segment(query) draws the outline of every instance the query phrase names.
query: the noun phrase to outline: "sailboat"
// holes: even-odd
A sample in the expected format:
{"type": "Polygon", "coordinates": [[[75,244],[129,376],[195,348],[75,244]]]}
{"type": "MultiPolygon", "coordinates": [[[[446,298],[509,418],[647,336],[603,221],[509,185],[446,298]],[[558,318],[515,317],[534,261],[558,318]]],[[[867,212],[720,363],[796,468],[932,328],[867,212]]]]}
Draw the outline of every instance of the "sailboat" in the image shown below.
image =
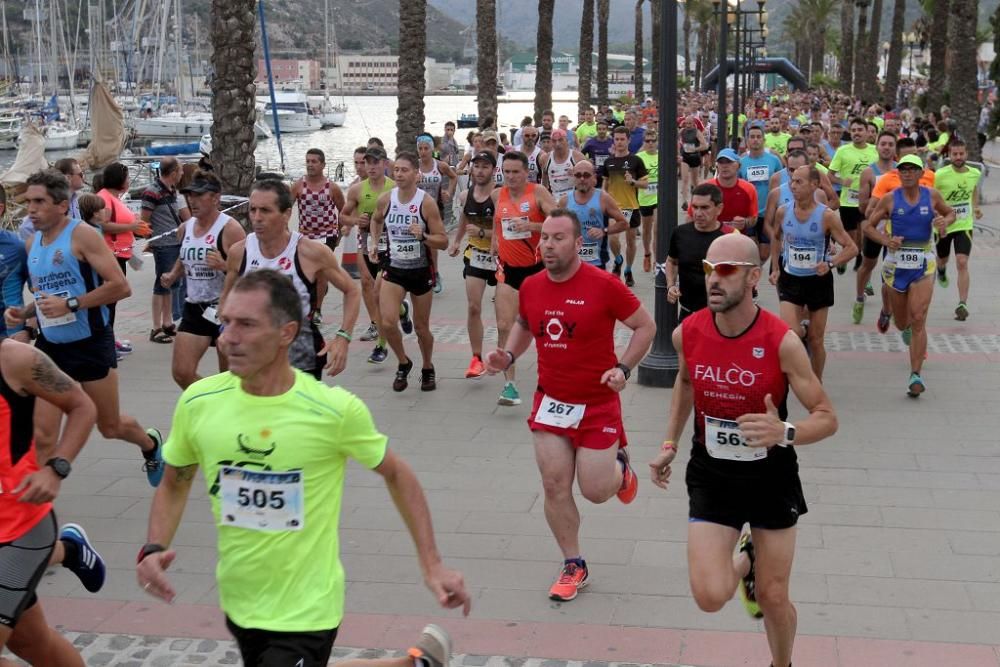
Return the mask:
{"type": "MultiPolygon", "coordinates": [[[[342,96],[339,104],[331,102],[328,92],[324,90],[324,95],[318,98],[313,96],[309,98],[310,107],[320,117],[322,128],[333,127],[342,127],[345,123],[348,109],[342,96]]],[[[325,0],[325,73],[329,73],[331,62],[330,58],[331,52],[330,45],[332,40],[334,47],[334,54],[338,76],[341,80],[338,88],[343,91],[342,76],[335,27],[331,25],[329,13],[329,0],[325,0]]],[[[324,75],[324,88],[326,88],[327,82],[326,75],[324,75]]]]}

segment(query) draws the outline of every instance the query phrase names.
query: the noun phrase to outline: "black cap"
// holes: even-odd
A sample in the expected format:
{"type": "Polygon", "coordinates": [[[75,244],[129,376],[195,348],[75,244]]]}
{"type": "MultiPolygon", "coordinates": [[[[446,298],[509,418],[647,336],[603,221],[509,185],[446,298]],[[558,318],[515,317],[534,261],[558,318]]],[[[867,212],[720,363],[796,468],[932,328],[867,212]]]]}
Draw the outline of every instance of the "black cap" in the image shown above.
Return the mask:
{"type": "Polygon", "coordinates": [[[378,146],[370,146],[366,151],[364,157],[367,158],[371,158],[377,160],[384,160],[388,159],[387,155],[384,149],[378,146]]]}
{"type": "Polygon", "coordinates": [[[475,154],[471,161],[473,162],[480,161],[486,161],[495,167],[497,163],[496,158],[493,154],[487,151],[482,151],[475,154]]]}
{"type": "Polygon", "coordinates": [[[179,191],[183,194],[200,194],[210,192],[217,193],[221,193],[221,186],[216,178],[206,178],[202,176],[195,176],[191,183],[179,191]]]}

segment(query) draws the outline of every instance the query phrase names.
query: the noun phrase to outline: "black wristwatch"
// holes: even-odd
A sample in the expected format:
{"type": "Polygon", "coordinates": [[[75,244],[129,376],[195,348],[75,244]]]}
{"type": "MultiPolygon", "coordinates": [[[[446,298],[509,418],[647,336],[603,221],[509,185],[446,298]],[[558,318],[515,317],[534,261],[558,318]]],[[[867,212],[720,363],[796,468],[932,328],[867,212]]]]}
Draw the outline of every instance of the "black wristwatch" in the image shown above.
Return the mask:
{"type": "Polygon", "coordinates": [[[52,457],[44,464],[49,467],[62,479],[66,479],[71,471],[71,465],[69,461],[60,457],[52,457]]]}
{"type": "Polygon", "coordinates": [[[80,309],[80,304],[78,298],[74,296],[66,299],[66,305],[70,312],[76,313],[80,309]]]}
{"type": "Polygon", "coordinates": [[[147,543],[139,550],[137,557],[137,564],[142,562],[143,559],[152,554],[167,551],[166,547],[162,545],[154,543],[147,543]]]}
{"type": "Polygon", "coordinates": [[[623,363],[619,363],[615,366],[620,369],[623,373],[626,381],[630,378],[631,373],[631,369],[623,363]]]}

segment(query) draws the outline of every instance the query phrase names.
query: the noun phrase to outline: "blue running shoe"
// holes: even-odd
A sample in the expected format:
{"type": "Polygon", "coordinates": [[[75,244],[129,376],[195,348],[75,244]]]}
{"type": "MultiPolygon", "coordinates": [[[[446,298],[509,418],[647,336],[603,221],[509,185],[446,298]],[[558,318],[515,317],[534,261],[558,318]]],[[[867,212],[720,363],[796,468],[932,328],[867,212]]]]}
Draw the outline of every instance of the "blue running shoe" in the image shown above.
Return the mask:
{"type": "Polygon", "coordinates": [[[62,527],[58,540],[75,545],[78,556],[75,563],[69,564],[64,562],[64,566],[76,575],[87,590],[92,593],[97,593],[104,585],[106,574],[106,566],[102,557],[91,544],[86,533],[82,527],[74,523],[68,523],[62,527]]]}
{"type": "Polygon", "coordinates": [[[162,479],[164,470],[164,463],[162,455],[162,450],[163,442],[162,435],[158,429],[150,428],[144,432],[153,440],[155,447],[154,452],[148,456],[144,453],[145,460],[143,464],[143,469],[151,486],[157,487],[162,479]]]}

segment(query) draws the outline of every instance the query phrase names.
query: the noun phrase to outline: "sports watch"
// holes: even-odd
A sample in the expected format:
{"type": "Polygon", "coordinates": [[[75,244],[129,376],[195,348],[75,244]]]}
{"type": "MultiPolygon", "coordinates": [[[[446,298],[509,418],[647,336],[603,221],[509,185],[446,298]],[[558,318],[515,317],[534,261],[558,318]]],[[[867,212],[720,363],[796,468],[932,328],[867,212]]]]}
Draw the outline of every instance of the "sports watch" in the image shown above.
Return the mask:
{"type": "Polygon", "coordinates": [[[69,475],[71,471],[71,464],[67,459],[59,457],[52,457],[44,464],[52,469],[60,479],[66,479],[69,475]]]}
{"type": "Polygon", "coordinates": [[[631,370],[629,367],[622,363],[619,363],[615,366],[622,371],[626,381],[630,378],[631,370]]]}
{"type": "Polygon", "coordinates": [[[796,427],[790,422],[783,422],[784,426],[784,437],[781,443],[778,444],[781,446],[788,446],[793,445],[796,435],[796,427]]]}
{"type": "Polygon", "coordinates": [[[74,313],[78,311],[80,307],[79,301],[77,297],[73,296],[66,299],[66,304],[69,311],[74,313]]]}

